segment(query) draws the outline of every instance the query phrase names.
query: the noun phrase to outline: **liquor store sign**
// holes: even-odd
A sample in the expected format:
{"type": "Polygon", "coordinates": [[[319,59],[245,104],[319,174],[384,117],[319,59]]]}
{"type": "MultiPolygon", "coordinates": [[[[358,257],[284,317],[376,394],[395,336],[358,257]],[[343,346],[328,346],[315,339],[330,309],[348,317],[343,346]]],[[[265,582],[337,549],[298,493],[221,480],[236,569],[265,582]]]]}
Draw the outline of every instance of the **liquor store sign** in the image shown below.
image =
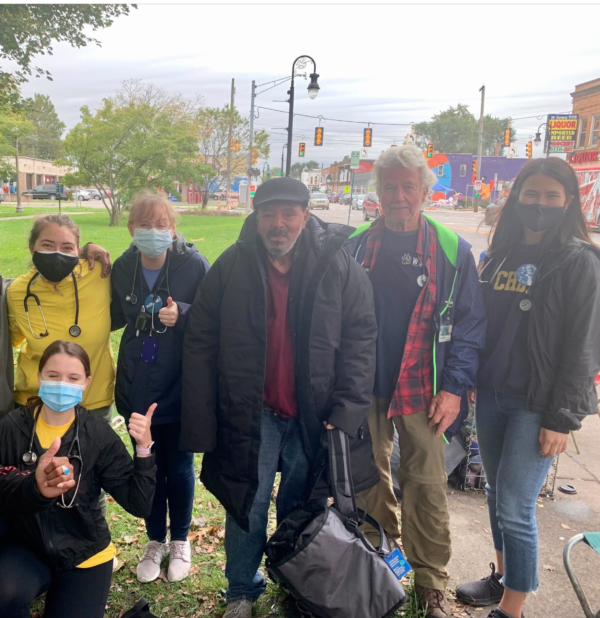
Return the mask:
{"type": "Polygon", "coordinates": [[[573,114],[569,115],[549,114],[547,120],[548,153],[569,153],[574,150],[578,124],[578,114],[573,114]]]}

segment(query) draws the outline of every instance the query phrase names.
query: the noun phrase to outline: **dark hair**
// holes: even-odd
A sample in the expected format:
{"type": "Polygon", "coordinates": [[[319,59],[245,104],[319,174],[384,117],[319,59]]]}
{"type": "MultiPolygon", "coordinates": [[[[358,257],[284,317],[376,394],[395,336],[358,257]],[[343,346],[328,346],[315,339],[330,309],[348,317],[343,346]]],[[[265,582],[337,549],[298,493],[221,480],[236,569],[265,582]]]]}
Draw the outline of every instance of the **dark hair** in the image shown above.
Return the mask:
{"type": "Polygon", "coordinates": [[[567,198],[572,198],[564,218],[556,225],[545,233],[540,244],[540,252],[545,253],[548,249],[562,246],[570,243],[574,237],[592,244],[581,208],[578,180],[574,170],[568,163],[556,157],[549,157],[532,160],[524,166],[515,181],[507,200],[490,232],[490,254],[506,255],[510,250],[521,242],[524,228],[516,212],[515,207],[525,181],[536,174],[543,174],[557,181],[564,187],[567,198]]]}
{"type": "Polygon", "coordinates": [[[81,233],[79,227],[68,216],[60,214],[50,214],[48,215],[43,215],[36,218],[30,233],[29,240],[29,245],[30,247],[34,246],[42,231],[49,225],[55,224],[61,227],[65,227],[69,228],[76,238],[77,248],[80,244],[81,233]]]}
{"type": "MultiPolygon", "coordinates": [[[[86,351],[78,344],[61,340],[56,340],[47,347],[42,355],[38,364],[38,371],[41,372],[51,357],[58,354],[64,354],[79,360],[83,365],[86,377],[90,377],[91,373],[90,366],[90,360],[86,351]]],[[[41,399],[38,395],[28,398],[26,405],[28,407],[37,407],[43,403],[41,399]]]]}

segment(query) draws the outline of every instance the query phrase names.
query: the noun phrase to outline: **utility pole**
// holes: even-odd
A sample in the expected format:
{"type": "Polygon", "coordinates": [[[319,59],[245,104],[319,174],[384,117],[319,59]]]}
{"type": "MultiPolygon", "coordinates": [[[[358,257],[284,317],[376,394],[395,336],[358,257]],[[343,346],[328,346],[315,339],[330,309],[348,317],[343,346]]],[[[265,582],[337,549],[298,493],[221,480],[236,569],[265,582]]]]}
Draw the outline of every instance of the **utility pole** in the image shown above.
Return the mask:
{"type": "Polygon", "coordinates": [[[249,136],[249,148],[248,171],[248,185],[246,201],[246,214],[252,211],[252,198],[250,194],[250,187],[252,183],[253,154],[253,136],[254,128],[256,88],[255,80],[252,81],[251,100],[249,136]]]}
{"type": "Polygon", "coordinates": [[[21,196],[19,174],[19,146],[18,129],[15,133],[16,143],[15,162],[16,160],[16,186],[17,200],[16,213],[22,213],[23,211],[21,200],[21,196]]]}
{"type": "Polygon", "coordinates": [[[226,176],[226,205],[229,209],[230,193],[230,180],[231,170],[232,148],[233,119],[234,112],[235,80],[232,78],[231,90],[230,115],[228,142],[227,173],[226,176]]]}
{"type": "MultiPolygon", "coordinates": [[[[476,181],[479,182],[481,177],[481,164],[483,144],[483,134],[484,112],[485,86],[483,84],[479,91],[481,92],[481,107],[479,123],[478,151],[477,162],[476,181]]],[[[474,212],[478,212],[479,198],[476,197],[474,205],[474,212]]]]}

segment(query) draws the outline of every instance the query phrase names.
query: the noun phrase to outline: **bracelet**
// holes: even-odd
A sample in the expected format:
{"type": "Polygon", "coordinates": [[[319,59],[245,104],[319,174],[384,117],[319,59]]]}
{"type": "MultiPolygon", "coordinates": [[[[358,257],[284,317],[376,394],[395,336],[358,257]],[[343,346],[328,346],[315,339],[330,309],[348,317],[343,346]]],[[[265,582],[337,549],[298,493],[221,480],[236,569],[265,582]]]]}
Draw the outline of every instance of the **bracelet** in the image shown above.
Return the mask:
{"type": "Polygon", "coordinates": [[[145,456],[153,454],[152,453],[152,448],[155,442],[151,442],[148,448],[142,448],[137,445],[136,446],[136,451],[137,455],[145,456]]]}

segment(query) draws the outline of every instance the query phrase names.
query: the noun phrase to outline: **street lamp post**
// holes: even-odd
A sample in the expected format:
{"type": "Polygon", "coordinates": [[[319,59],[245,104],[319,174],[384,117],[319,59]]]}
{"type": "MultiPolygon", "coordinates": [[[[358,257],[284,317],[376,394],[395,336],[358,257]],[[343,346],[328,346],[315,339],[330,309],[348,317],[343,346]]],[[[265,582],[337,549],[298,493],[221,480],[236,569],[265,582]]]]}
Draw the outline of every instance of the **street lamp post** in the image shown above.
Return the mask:
{"type": "MultiPolygon", "coordinates": [[[[535,137],[533,141],[533,144],[537,147],[540,145],[541,141],[541,129],[546,126],[546,134],[547,132],[547,127],[548,127],[547,123],[542,123],[538,128],[537,132],[535,133],[535,137]]],[[[550,146],[548,142],[546,150],[546,157],[548,157],[550,153],[549,154],[549,150],[550,146]]],[[[545,139],[545,143],[549,140],[545,139]]]]}
{"type": "Polygon", "coordinates": [[[281,168],[281,174],[282,178],[284,174],[284,149],[287,148],[288,148],[288,144],[283,144],[282,149],[281,168]]]}
{"type": "Polygon", "coordinates": [[[294,77],[296,68],[303,69],[309,61],[313,63],[314,72],[310,74],[310,82],[308,88],[309,97],[313,100],[317,96],[320,88],[317,81],[319,76],[316,72],[316,63],[313,58],[307,55],[302,55],[295,59],[292,68],[292,75],[290,88],[288,92],[289,98],[289,115],[287,131],[288,131],[287,149],[286,176],[290,177],[291,166],[292,140],[294,101],[294,77]]]}
{"type": "Polygon", "coordinates": [[[19,173],[19,131],[18,127],[14,127],[13,132],[15,136],[15,144],[16,148],[15,152],[16,172],[16,190],[17,198],[16,213],[22,213],[23,211],[21,200],[19,173]]]}

